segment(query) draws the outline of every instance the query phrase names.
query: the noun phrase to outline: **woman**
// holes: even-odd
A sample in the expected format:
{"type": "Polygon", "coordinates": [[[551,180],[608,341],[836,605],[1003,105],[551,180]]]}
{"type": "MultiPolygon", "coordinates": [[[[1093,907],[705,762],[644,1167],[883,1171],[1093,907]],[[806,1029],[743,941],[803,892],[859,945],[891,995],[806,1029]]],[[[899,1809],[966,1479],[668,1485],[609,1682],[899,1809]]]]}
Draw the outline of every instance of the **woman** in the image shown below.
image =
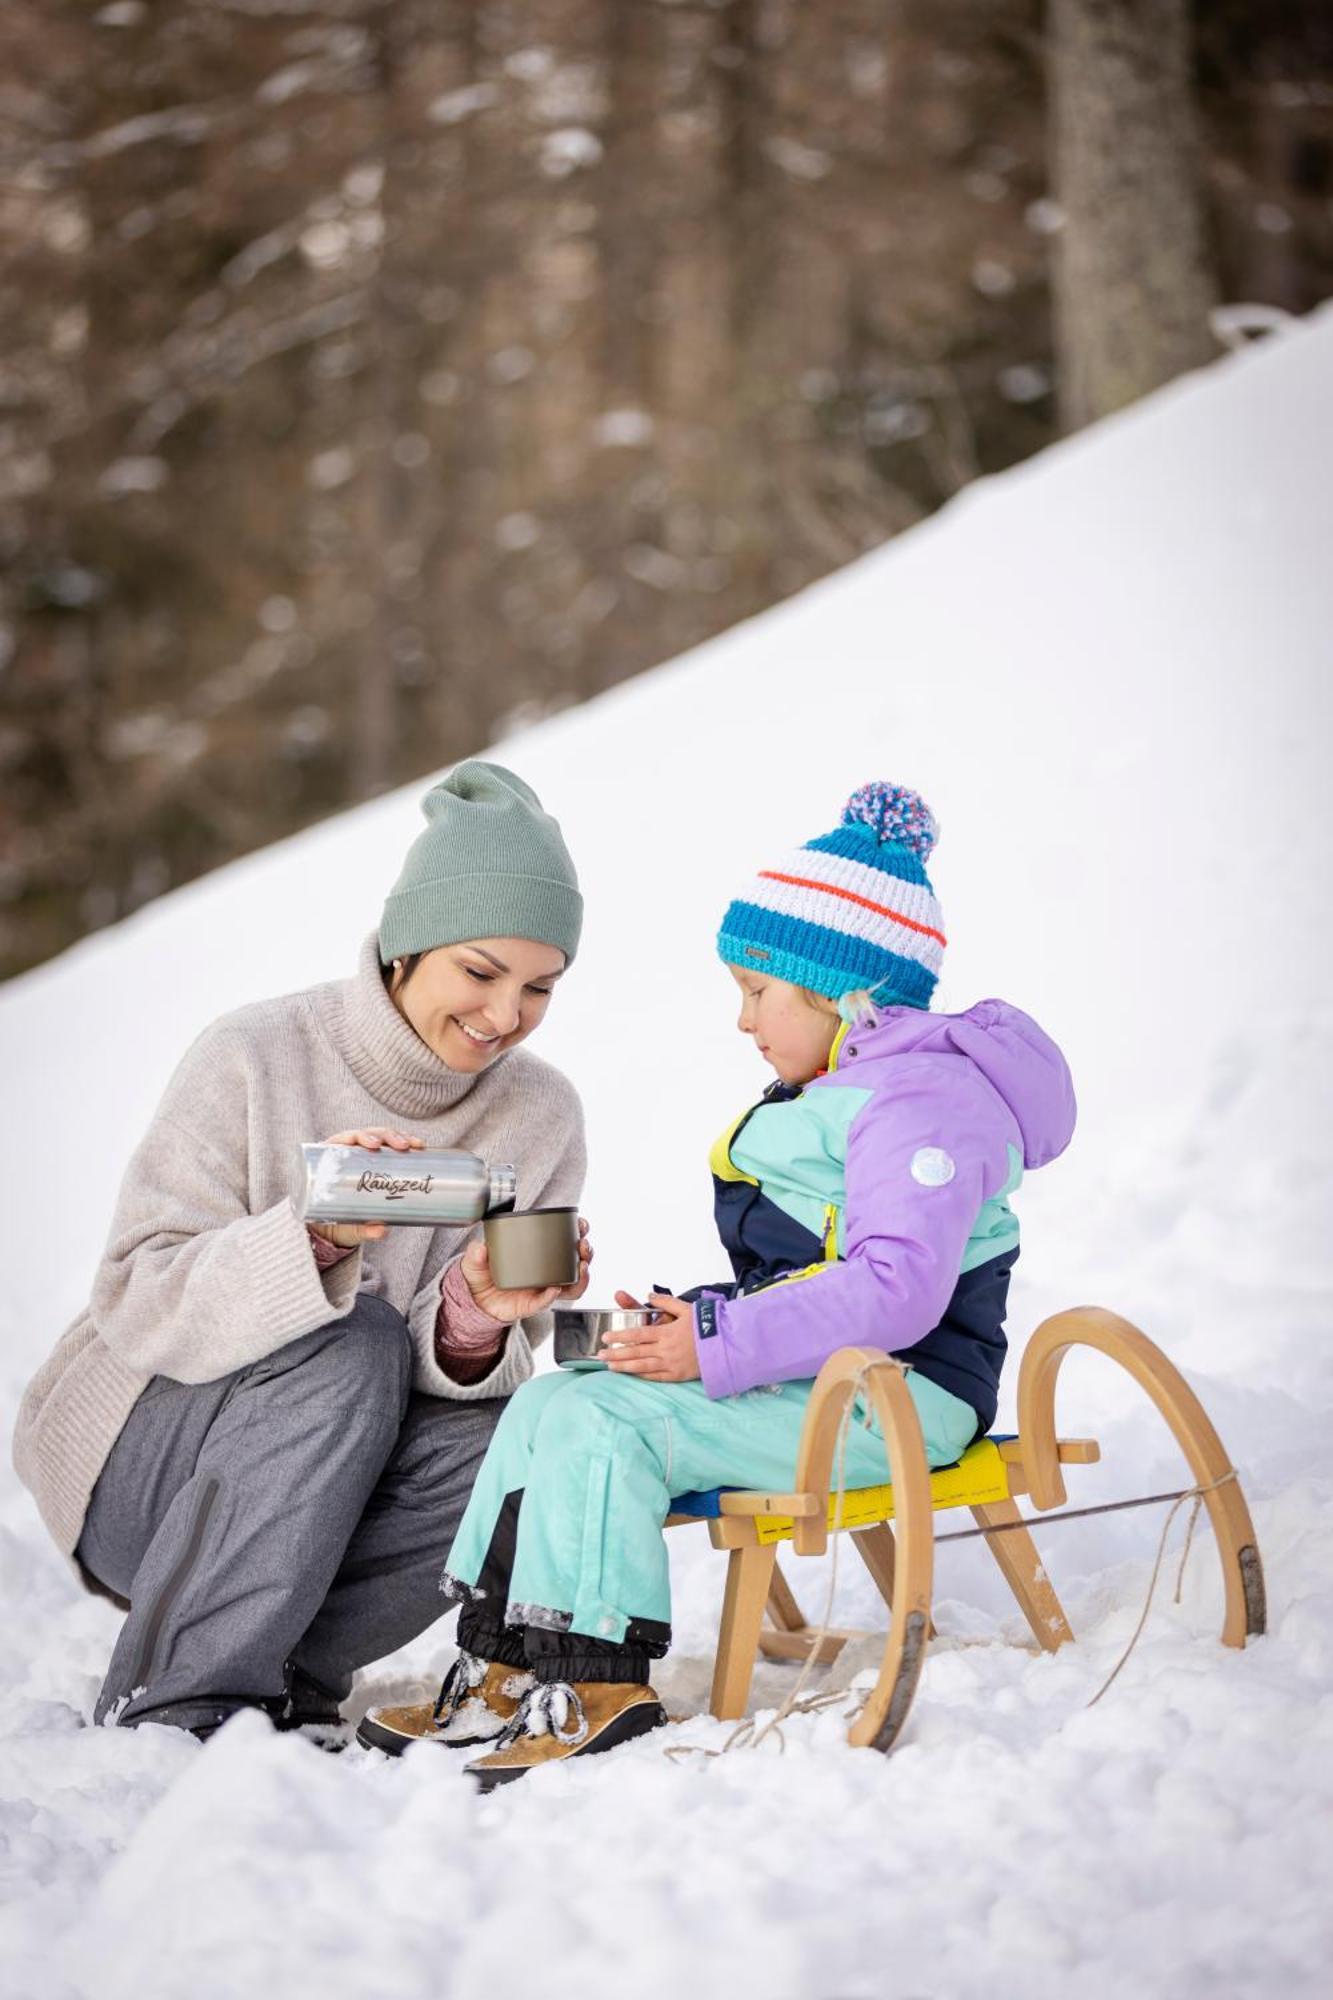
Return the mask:
{"type": "Polygon", "coordinates": [[[575,1204],[585,1168],[580,1102],[564,1076],[518,1047],[540,1022],[578,944],[583,904],[559,829],[524,782],[496,765],[468,762],[425,797],[426,830],[416,839],[353,978],[246,1007],[215,1022],[185,1055],[127,1172],[91,1300],[27,1390],[16,1429],[15,1462],[54,1537],[90,1584],[128,1609],[96,1710],[97,1721],[166,1723],[207,1735],[241,1707],[261,1707],[283,1726],[335,1721],[356,1668],[401,1646],[441,1615],[438,1573],[505,1398],[532,1373],[531,1344],[547,1332],[546,1306],[586,1290],[591,1249],[581,1223],[581,1279],[563,1291],[503,1292],[492,1283],[483,1240],[469,1228],[306,1227],[294,1210],[302,1142],[320,1137],[396,1150],[449,1145],[516,1166],[520,1207],[575,1204]]]}

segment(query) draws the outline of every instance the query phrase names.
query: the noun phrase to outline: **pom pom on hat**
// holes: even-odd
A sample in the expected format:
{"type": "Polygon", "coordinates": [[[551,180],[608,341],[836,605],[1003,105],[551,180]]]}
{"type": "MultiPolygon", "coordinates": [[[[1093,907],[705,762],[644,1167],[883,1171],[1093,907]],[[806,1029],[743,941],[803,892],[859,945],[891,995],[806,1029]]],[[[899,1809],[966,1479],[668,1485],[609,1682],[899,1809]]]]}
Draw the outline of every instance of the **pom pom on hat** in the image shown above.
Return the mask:
{"type": "Polygon", "coordinates": [[[939,829],[933,813],[917,793],[908,788],[892,785],[884,781],[874,781],[860,787],[850,796],[843,811],[842,825],[864,824],[874,832],[878,841],[905,847],[925,862],[933,851],[939,836],[939,829]]]}

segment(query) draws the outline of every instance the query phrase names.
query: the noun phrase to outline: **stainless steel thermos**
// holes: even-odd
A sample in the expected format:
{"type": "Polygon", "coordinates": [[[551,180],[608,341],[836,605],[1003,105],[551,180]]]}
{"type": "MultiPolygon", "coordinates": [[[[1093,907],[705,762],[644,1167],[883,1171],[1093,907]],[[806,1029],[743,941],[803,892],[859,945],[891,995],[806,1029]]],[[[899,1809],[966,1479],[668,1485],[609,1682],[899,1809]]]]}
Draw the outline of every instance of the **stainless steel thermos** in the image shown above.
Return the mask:
{"type": "Polygon", "coordinates": [[[425,1150],[405,1152],[323,1144],[303,1144],[305,1186],[299,1212],[305,1221],[323,1223],[375,1222],[437,1226],[468,1223],[513,1210],[516,1196],[516,1172],[512,1164],[490,1164],[463,1150],[425,1150]]]}

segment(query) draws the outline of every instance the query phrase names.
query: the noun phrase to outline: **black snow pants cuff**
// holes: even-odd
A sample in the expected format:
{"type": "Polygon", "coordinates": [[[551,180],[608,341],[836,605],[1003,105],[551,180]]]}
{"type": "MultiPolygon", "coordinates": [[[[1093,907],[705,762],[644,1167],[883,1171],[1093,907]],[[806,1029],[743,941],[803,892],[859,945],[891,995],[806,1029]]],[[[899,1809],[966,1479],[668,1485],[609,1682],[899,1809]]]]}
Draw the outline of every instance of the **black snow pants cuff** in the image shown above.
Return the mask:
{"type": "Polygon", "coordinates": [[[651,1660],[664,1656],[669,1644],[669,1628],[653,1625],[653,1633],[665,1633],[665,1638],[648,1637],[632,1625],[626,1642],[613,1643],[574,1631],[555,1631],[534,1627],[524,1628],[526,1664],[538,1681],[549,1683],[558,1681],[648,1685],[651,1660]]]}
{"type": "Polygon", "coordinates": [[[529,1662],[525,1649],[524,1628],[499,1624],[483,1616],[478,1607],[468,1604],[461,1609],[456,1637],[460,1648],[478,1658],[522,1670],[528,1669],[529,1662]]]}

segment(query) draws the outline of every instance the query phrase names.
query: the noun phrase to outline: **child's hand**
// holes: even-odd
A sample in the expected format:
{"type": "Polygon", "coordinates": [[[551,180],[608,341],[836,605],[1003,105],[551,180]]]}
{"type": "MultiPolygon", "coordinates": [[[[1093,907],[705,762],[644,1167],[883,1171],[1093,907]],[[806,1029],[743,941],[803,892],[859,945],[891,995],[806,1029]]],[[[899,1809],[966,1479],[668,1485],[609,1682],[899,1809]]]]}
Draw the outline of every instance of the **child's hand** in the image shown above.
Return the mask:
{"type": "MultiPolygon", "coordinates": [[[[601,1353],[610,1370],[662,1382],[686,1382],[701,1377],[695,1339],[693,1306],[669,1295],[653,1292],[646,1304],[661,1316],[657,1325],[623,1330],[603,1338],[601,1353]]],[[[616,1303],[623,1308],[641,1309],[640,1302],[625,1291],[615,1293],[616,1303]]]]}

